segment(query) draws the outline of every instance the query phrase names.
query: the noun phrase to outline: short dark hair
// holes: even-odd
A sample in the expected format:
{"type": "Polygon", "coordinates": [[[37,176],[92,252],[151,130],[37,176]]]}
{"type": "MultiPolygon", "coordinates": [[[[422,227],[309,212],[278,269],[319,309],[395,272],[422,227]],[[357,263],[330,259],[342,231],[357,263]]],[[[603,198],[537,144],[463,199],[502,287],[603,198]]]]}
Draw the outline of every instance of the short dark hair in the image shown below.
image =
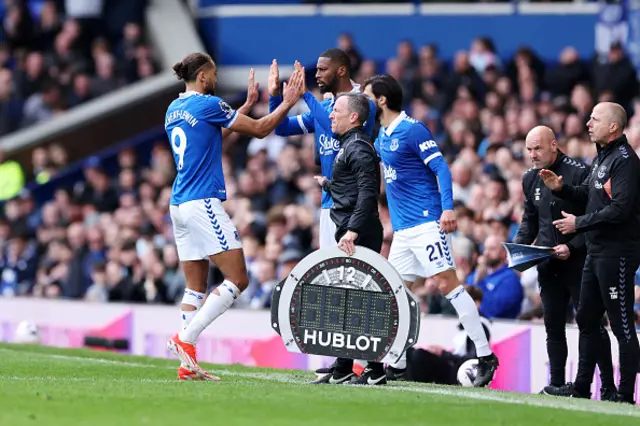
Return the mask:
{"type": "Polygon", "coordinates": [[[347,97],[348,101],[348,110],[350,113],[355,112],[358,116],[358,121],[362,126],[367,120],[370,112],[369,99],[364,95],[360,93],[352,92],[338,94],[336,100],[342,97],[347,97]]]}
{"type": "Polygon", "coordinates": [[[321,57],[330,59],[331,62],[336,64],[339,66],[346,66],[348,73],[351,67],[351,62],[349,57],[343,50],[336,48],[332,48],[323,52],[320,56],[321,57]]]}
{"type": "Polygon", "coordinates": [[[178,79],[186,82],[190,82],[196,80],[198,73],[213,66],[212,58],[207,53],[191,53],[183,58],[181,61],[173,65],[173,69],[178,79]]]}
{"type": "Polygon", "coordinates": [[[402,111],[403,95],[402,88],[396,80],[391,76],[387,74],[382,75],[376,75],[367,79],[364,83],[363,88],[365,88],[370,85],[372,91],[376,98],[383,96],[385,96],[388,108],[393,111],[398,112],[402,111]]]}
{"type": "Polygon", "coordinates": [[[97,260],[92,263],[92,271],[95,273],[104,273],[106,270],[106,262],[101,260],[97,260]]]}

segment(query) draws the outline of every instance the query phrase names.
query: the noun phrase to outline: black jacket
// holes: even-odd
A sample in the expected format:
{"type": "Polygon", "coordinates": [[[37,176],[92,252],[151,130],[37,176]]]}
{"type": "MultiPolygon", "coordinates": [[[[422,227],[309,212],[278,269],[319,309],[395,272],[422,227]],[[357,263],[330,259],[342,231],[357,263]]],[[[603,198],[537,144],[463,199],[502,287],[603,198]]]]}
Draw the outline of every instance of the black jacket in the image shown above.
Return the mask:
{"type": "Polygon", "coordinates": [[[332,180],[324,182],[323,188],[331,194],[334,203],[331,209],[331,218],[339,230],[351,230],[360,234],[366,233],[372,223],[379,222],[378,207],[378,199],[380,188],[380,175],[379,160],[369,137],[361,126],[348,131],[339,137],[342,146],[334,161],[332,175],[332,180]]]}
{"type": "MultiPolygon", "coordinates": [[[[531,244],[536,240],[536,245],[552,247],[561,244],[567,244],[572,254],[570,258],[575,258],[574,254],[580,254],[583,258],[586,253],[584,234],[574,234],[564,235],[555,228],[553,221],[562,218],[562,211],[578,216],[583,215],[585,211],[586,202],[574,202],[557,197],[543,182],[540,177],[538,169],[530,169],[523,175],[523,189],[525,200],[525,208],[521,224],[514,242],[520,244],[531,244]]],[[[563,182],[568,185],[580,185],[589,175],[589,168],[582,162],[573,159],[558,151],[558,158],[548,169],[563,177],[563,182]]]]}
{"type": "Polygon", "coordinates": [[[579,186],[565,185],[556,194],[564,199],[587,203],[585,214],[576,218],[576,228],[578,232],[586,233],[586,245],[588,254],[595,257],[618,257],[627,256],[636,257],[640,256],[640,201],[639,197],[640,181],[640,160],[624,135],[605,146],[597,148],[597,155],[593,162],[589,176],[579,186]]]}

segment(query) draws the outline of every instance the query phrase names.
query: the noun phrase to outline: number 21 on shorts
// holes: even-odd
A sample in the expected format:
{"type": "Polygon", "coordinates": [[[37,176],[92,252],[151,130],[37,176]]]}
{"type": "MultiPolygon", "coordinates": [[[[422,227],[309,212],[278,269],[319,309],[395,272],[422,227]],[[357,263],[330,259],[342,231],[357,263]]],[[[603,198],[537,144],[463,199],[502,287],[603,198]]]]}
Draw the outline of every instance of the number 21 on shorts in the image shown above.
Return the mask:
{"type": "Polygon", "coordinates": [[[432,262],[442,257],[443,257],[443,252],[441,242],[435,242],[437,243],[427,245],[426,250],[428,254],[428,259],[431,263],[432,262]],[[437,257],[436,255],[436,248],[438,252],[438,253],[437,257]]]}

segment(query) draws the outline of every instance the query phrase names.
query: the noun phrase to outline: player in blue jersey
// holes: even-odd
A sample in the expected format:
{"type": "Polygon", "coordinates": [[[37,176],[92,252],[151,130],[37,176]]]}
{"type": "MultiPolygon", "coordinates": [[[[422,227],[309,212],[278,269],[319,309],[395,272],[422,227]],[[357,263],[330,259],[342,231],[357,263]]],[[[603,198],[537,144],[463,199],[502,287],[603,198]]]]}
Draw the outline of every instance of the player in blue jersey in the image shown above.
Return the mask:
{"type": "MultiPolygon", "coordinates": [[[[198,337],[207,326],[228,309],[248,284],[245,261],[239,234],[222,206],[226,193],[222,164],[222,128],[261,138],[266,137],[285,117],[298,100],[303,86],[304,69],[296,70],[284,86],[282,104],[270,114],[257,121],[233,109],[220,98],[214,95],[217,80],[215,64],[209,55],[194,52],[172,67],[178,78],[186,83],[186,91],[170,104],[165,117],[165,128],[174,156],[177,172],[171,194],[170,211],[177,249],[186,279],[186,288],[181,307],[184,328],[168,342],[168,348],[182,361],[177,376],[183,380],[220,380],[197,365],[195,344],[198,337]],[[224,282],[205,298],[210,260],[217,265],[225,277],[224,282]]],[[[249,88],[258,91],[251,72],[249,88]]]]}
{"type": "MultiPolygon", "coordinates": [[[[320,103],[311,92],[304,90],[303,97],[311,112],[286,119],[276,127],[275,134],[282,136],[288,136],[315,133],[317,161],[321,167],[321,175],[331,179],[334,159],[340,149],[340,142],[335,138],[331,128],[331,120],[329,116],[333,110],[337,93],[346,92],[360,92],[360,85],[354,84],[350,78],[350,60],[346,53],[339,49],[329,49],[321,54],[317,62],[316,80],[319,88],[322,93],[331,95],[320,103]]],[[[330,217],[330,209],[333,204],[331,195],[323,189],[322,194],[322,206],[319,230],[319,248],[336,245],[335,235],[336,227],[330,217]]],[[[279,94],[279,75],[277,61],[273,60],[268,85],[270,97],[270,111],[274,110],[281,102],[279,94]]],[[[365,130],[371,137],[375,122],[375,104],[371,101],[369,115],[365,124],[365,130]]],[[[300,65],[296,63],[296,69],[300,69],[300,65]]]]}
{"type": "MultiPolygon", "coordinates": [[[[418,277],[434,277],[440,290],[455,308],[467,333],[474,342],[479,360],[477,376],[473,386],[485,386],[490,383],[498,366],[497,357],[492,353],[482,326],[477,307],[456,276],[454,259],[451,250],[451,233],[456,231],[457,226],[453,203],[451,173],[429,129],[422,123],[410,117],[402,109],[402,89],[395,79],[388,75],[370,77],[364,84],[364,93],[376,103],[378,116],[381,126],[375,146],[383,164],[389,212],[394,233],[389,255],[389,261],[403,277],[409,289],[418,277]]],[[[406,369],[406,353],[398,363],[387,368],[387,375],[391,380],[402,378],[406,369]]]]}
{"type": "MultiPolygon", "coordinates": [[[[341,148],[341,144],[332,131],[330,117],[338,93],[355,92],[360,93],[360,85],[353,83],[350,76],[351,63],[347,54],[339,49],[333,48],[325,51],[319,56],[316,66],[316,80],[319,90],[326,96],[321,103],[304,87],[302,96],[310,111],[307,113],[288,118],[275,128],[276,135],[287,136],[315,133],[316,147],[316,162],[321,168],[321,175],[330,180],[332,176],[333,164],[335,157],[341,148]]],[[[333,202],[330,194],[322,188],[322,199],[318,239],[320,248],[336,246],[336,226],[329,215],[333,202]]],[[[279,93],[279,74],[277,61],[275,59],[271,66],[268,87],[270,98],[269,107],[271,112],[282,102],[279,93]]],[[[369,114],[364,125],[365,130],[369,135],[373,136],[376,114],[375,105],[371,100],[369,104],[369,114]]],[[[335,364],[330,367],[316,370],[318,374],[323,375],[333,371],[335,364]]],[[[362,366],[366,366],[366,361],[359,360],[355,362],[362,366]]],[[[295,68],[299,70],[301,65],[296,62],[295,68]]]]}

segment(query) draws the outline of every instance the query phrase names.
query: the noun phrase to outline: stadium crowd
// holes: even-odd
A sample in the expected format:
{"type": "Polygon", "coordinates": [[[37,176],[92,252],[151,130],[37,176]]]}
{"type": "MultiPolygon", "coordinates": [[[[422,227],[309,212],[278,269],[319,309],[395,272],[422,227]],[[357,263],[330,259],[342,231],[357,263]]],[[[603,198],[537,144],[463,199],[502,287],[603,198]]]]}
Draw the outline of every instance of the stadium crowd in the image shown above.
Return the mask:
{"type": "Polygon", "coordinates": [[[153,75],[158,69],[151,47],[145,40],[142,24],[146,0],[5,0],[1,8],[2,24],[0,28],[0,137],[17,130],[48,119],[69,109],[117,89],[125,85],[153,75]]]}
{"type": "MultiPolygon", "coordinates": [[[[529,130],[540,123],[554,128],[560,148],[569,156],[590,162],[596,151],[586,135],[585,123],[595,102],[609,99],[624,104],[631,113],[626,135],[640,154],[640,114],[631,114],[639,110],[637,74],[619,45],[613,45],[607,59],[583,61],[570,46],[560,52],[558,66],[547,66],[529,48],[521,48],[511,60],[502,62],[490,39],[473,39],[469,50],[459,52],[450,65],[439,59],[436,45],[421,46],[418,50],[408,41],[399,43],[396,56],[382,65],[361,56],[352,38],[343,34],[337,44],[352,57],[354,81],[360,83],[373,74],[387,72],[402,83],[408,113],[427,124],[451,166],[459,229],[455,236],[453,249],[460,279],[486,290],[479,310],[488,317],[539,320],[542,315],[535,267],[520,275],[506,268],[506,254],[500,243],[513,239],[523,212],[522,176],[529,166],[523,139],[529,130]]],[[[27,191],[6,202],[0,225],[0,292],[6,296],[28,294],[38,297],[83,299],[97,302],[122,301],[149,303],[179,303],[184,285],[172,237],[168,206],[175,166],[167,141],[161,139],[154,145],[148,167],[143,167],[135,148],[118,152],[119,174],[108,176],[97,157],[86,160],[83,179],[72,188],[58,188],[54,198],[39,209],[27,191]]],[[[235,222],[242,239],[250,275],[250,286],[234,307],[268,308],[272,289],[304,256],[317,247],[317,227],[321,192],[313,177],[318,169],[314,162],[314,135],[285,138],[272,134],[262,140],[231,135],[224,142],[224,163],[228,200],[223,204],[235,222]]],[[[53,175],[65,165],[64,148],[57,145],[33,151],[34,173],[44,169],[53,175]]],[[[428,279],[419,292],[425,312],[456,315],[451,305],[436,290],[435,284],[428,279]]],[[[392,235],[384,194],[380,200],[380,214],[385,226],[383,255],[388,254],[392,235]]],[[[265,90],[250,114],[261,117],[268,112],[268,95],[265,90]]],[[[221,276],[212,268],[212,282],[221,283],[221,276]]],[[[305,112],[302,101],[292,113],[305,112]]]]}

